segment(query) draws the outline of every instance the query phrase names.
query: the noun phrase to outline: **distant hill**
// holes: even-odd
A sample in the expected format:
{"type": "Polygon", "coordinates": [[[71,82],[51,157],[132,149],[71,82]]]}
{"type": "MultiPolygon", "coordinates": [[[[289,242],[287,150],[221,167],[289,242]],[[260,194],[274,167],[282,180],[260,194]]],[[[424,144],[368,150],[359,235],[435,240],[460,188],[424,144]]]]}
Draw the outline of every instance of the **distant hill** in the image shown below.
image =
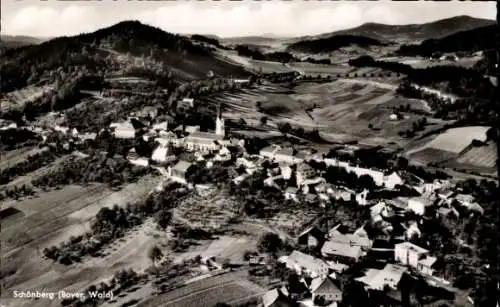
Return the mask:
{"type": "Polygon", "coordinates": [[[397,25],[391,25],[375,23],[366,23],[358,27],[350,29],[327,33],[314,36],[309,36],[291,39],[288,43],[294,43],[298,41],[327,38],[333,36],[345,35],[362,36],[378,40],[382,42],[393,42],[406,43],[427,40],[425,39],[440,38],[459,32],[492,25],[497,23],[493,20],[475,18],[468,16],[458,16],[427,23],[419,24],[397,25]]]}
{"type": "Polygon", "coordinates": [[[385,45],[378,40],[362,36],[346,35],[336,35],[327,38],[323,38],[308,40],[299,41],[289,45],[286,50],[289,52],[297,52],[317,54],[318,53],[326,53],[330,52],[335,51],[343,47],[348,47],[353,45],[362,47],[379,46],[385,45]]]}
{"type": "Polygon", "coordinates": [[[484,27],[463,31],[438,39],[432,39],[426,40],[419,44],[415,45],[404,45],[399,48],[398,53],[404,55],[411,55],[430,56],[435,53],[460,52],[473,52],[486,50],[495,48],[498,37],[498,25],[490,25],[484,27]]]}
{"type": "Polygon", "coordinates": [[[0,38],[0,49],[12,48],[16,48],[29,45],[33,45],[42,43],[44,41],[48,40],[48,38],[41,38],[26,36],[17,36],[5,35],[1,35],[0,38]]]}
{"type": "Polygon", "coordinates": [[[248,76],[247,72],[240,66],[217,57],[210,49],[195,43],[190,38],[166,32],[158,28],[146,25],[136,21],[125,21],[106,28],[90,33],[69,37],[61,37],[36,45],[7,50],[0,56],[2,73],[1,83],[3,91],[11,91],[41,79],[52,77],[51,73],[61,68],[65,70],[69,67],[75,68],[79,67],[91,72],[97,72],[101,74],[107,74],[119,72],[139,63],[146,69],[151,70],[155,73],[167,71],[169,76],[182,80],[189,80],[205,78],[210,71],[216,76],[230,75],[235,76],[248,76]]]}
{"type": "Polygon", "coordinates": [[[263,46],[272,45],[280,42],[281,41],[287,39],[285,38],[281,38],[277,36],[270,35],[268,36],[246,36],[238,37],[220,38],[219,40],[223,43],[227,45],[250,45],[263,46]]]}

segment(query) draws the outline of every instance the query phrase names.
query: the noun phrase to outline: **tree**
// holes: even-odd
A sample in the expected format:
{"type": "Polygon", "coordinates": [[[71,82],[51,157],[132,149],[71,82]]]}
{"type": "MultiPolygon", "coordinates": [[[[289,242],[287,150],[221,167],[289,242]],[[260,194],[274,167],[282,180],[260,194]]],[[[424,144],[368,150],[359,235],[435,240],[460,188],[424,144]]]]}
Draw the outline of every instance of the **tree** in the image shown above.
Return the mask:
{"type": "Polygon", "coordinates": [[[404,157],[398,157],[397,163],[397,167],[400,169],[405,169],[407,168],[409,163],[408,161],[409,160],[404,157]]]}
{"type": "Polygon", "coordinates": [[[170,211],[166,210],[161,210],[156,217],[156,221],[161,228],[165,231],[166,229],[170,224],[172,220],[172,214],[170,211]]]}
{"type": "Polygon", "coordinates": [[[283,245],[283,243],[281,239],[278,234],[271,232],[269,232],[265,234],[259,239],[258,246],[259,251],[263,252],[274,253],[281,249],[283,245]]]}
{"type": "Polygon", "coordinates": [[[264,116],[260,118],[260,121],[261,125],[266,125],[268,120],[269,119],[265,116],[264,116]]]}
{"type": "Polygon", "coordinates": [[[156,261],[160,260],[163,256],[161,249],[157,246],[156,245],[150,248],[148,255],[149,259],[151,260],[154,266],[156,265],[156,261]]]}

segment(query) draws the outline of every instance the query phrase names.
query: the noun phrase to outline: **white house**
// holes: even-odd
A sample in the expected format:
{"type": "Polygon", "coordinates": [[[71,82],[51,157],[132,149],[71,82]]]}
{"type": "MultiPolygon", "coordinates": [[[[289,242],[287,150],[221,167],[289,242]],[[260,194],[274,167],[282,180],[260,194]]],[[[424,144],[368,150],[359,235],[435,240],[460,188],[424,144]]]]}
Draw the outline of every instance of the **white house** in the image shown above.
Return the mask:
{"type": "Polygon", "coordinates": [[[310,255],[303,253],[299,251],[293,251],[289,256],[285,256],[281,257],[278,261],[285,264],[287,268],[296,271],[297,274],[307,276],[313,278],[319,277],[323,277],[328,275],[329,267],[327,263],[320,259],[310,255]]]}
{"type": "Polygon", "coordinates": [[[292,172],[293,172],[291,167],[287,164],[283,163],[280,163],[279,166],[280,170],[284,180],[288,180],[291,178],[292,172]]]}
{"type": "Polygon", "coordinates": [[[194,132],[185,137],[183,143],[184,147],[188,150],[193,151],[197,151],[207,153],[215,151],[221,148],[219,141],[223,139],[223,137],[219,135],[213,133],[205,132],[194,132]]]}
{"type": "Polygon", "coordinates": [[[429,253],[429,251],[416,245],[409,242],[405,242],[396,244],[394,249],[395,255],[395,260],[400,263],[404,265],[408,265],[412,267],[417,268],[418,262],[421,258],[429,253]]]}
{"type": "Polygon", "coordinates": [[[397,289],[400,282],[402,278],[404,273],[408,271],[408,269],[402,266],[391,264],[387,264],[382,270],[374,269],[369,269],[366,271],[364,276],[354,279],[364,284],[366,289],[373,290],[377,290],[382,291],[386,286],[392,289],[397,289]]]}
{"type": "Polygon", "coordinates": [[[396,172],[393,172],[387,176],[384,176],[384,183],[385,187],[390,189],[394,189],[396,185],[403,185],[404,183],[404,182],[400,175],[396,172]]]}
{"type": "Polygon", "coordinates": [[[329,275],[325,277],[319,277],[312,280],[310,288],[311,293],[313,302],[317,300],[315,299],[321,298],[327,303],[331,306],[330,304],[335,303],[342,301],[342,292],[329,275]]]}
{"type": "Polygon", "coordinates": [[[136,133],[134,126],[129,122],[125,122],[123,123],[112,123],[110,126],[113,132],[113,134],[116,138],[127,139],[134,138],[135,136],[135,131],[136,133]]]}
{"type": "Polygon", "coordinates": [[[367,189],[365,189],[360,193],[356,194],[356,201],[360,206],[364,206],[368,205],[367,197],[369,192],[367,189]]]}
{"type": "Polygon", "coordinates": [[[408,199],[408,204],[407,208],[408,210],[413,212],[418,215],[424,215],[428,204],[425,198],[417,197],[416,198],[412,198],[408,199]]]}
{"type": "Polygon", "coordinates": [[[167,163],[175,160],[176,156],[172,154],[169,154],[168,145],[160,145],[153,151],[152,156],[152,160],[158,163],[167,163]]]}
{"type": "Polygon", "coordinates": [[[285,199],[290,200],[292,200],[298,202],[298,199],[297,195],[298,193],[298,189],[294,187],[287,187],[287,188],[284,195],[285,199]]]}
{"type": "Polygon", "coordinates": [[[305,163],[302,163],[297,166],[296,175],[297,186],[301,186],[307,178],[308,179],[309,179],[315,176],[316,172],[312,167],[305,163]]]}

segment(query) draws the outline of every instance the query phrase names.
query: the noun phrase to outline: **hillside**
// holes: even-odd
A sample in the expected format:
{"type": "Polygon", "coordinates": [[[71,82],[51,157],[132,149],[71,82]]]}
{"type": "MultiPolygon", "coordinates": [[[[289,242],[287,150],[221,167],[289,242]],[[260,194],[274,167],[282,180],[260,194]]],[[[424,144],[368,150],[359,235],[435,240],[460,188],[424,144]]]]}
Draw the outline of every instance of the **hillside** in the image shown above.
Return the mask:
{"type": "Polygon", "coordinates": [[[362,36],[346,35],[337,35],[332,37],[309,40],[300,41],[289,45],[286,50],[290,52],[299,52],[316,54],[319,53],[326,53],[334,51],[344,47],[355,46],[365,47],[376,46],[380,46],[385,45],[378,40],[362,36]]]}
{"type": "Polygon", "coordinates": [[[5,35],[1,35],[0,38],[0,50],[4,50],[6,49],[22,47],[23,46],[39,44],[48,39],[26,36],[17,36],[5,35]]]}
{"type": "Polygon", "coordinates": [[[459,52],[472,52],[481,51],[489,49],[494,49],[496,45],[498,32],[498,25],[490,25],[484,27],[463,31],[438,39],[432,39],[426,40],[417,45],[403,45],[398,51],[399,54],[406,55],[411,55],[430,56],[434,53],[459,52]]]}
{"type": "Polygon", "coordinates": [[[42,80],[53,79],[54,72],[58,70],[83,69],[91,73],[108,74],[122,73],[134,65],[154,71],[161,71],[180,80],[189,80],[205,78],[210,71],[219,76],[229,75],[238,76],[245,76],[249,74],[241,67],[218,58],[207,48],[194,43],[190,38],[165,32],[161,29],[145,25],[137,21],[124,21],[110,27],[93,32],[76,36],[56,38],[38,45],[22,47],[5,51],[1,58],[1,67],[3,74],[1,84],[3,91],[8,92],[42,80]]]}
{"type": "Polygon", "coordinates": [[[474,18],[469,16],[458,16],[422,24],[391,25],[375,23],[366,23],[358,27],[349,29],[312,36],[303,37],[292,39],[287,43],[293,43],[305,40],[322,39],[334,36],[345,35],[362,36],[378,40],[384,42],[399,42],[406,43],[424,40],[434,38],[441,38],[459,32],[487,26],[496,23],[492,20],[474,18]]]}

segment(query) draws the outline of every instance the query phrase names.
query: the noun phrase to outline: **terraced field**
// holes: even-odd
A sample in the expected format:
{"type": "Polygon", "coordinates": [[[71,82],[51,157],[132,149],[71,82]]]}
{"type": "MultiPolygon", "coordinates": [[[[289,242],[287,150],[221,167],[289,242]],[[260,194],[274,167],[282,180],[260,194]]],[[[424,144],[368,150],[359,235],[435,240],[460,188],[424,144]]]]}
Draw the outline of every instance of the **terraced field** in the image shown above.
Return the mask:
{"type": "Polygon", "coordinates": [[[496,144],[492,143],[485,146],[477,147],[473,147],[469,150],[460,156],[456,161],[461,164],[466,164],[489,168],[493,168],[496,166],[497,156],[497,151],[496,144]]]}

